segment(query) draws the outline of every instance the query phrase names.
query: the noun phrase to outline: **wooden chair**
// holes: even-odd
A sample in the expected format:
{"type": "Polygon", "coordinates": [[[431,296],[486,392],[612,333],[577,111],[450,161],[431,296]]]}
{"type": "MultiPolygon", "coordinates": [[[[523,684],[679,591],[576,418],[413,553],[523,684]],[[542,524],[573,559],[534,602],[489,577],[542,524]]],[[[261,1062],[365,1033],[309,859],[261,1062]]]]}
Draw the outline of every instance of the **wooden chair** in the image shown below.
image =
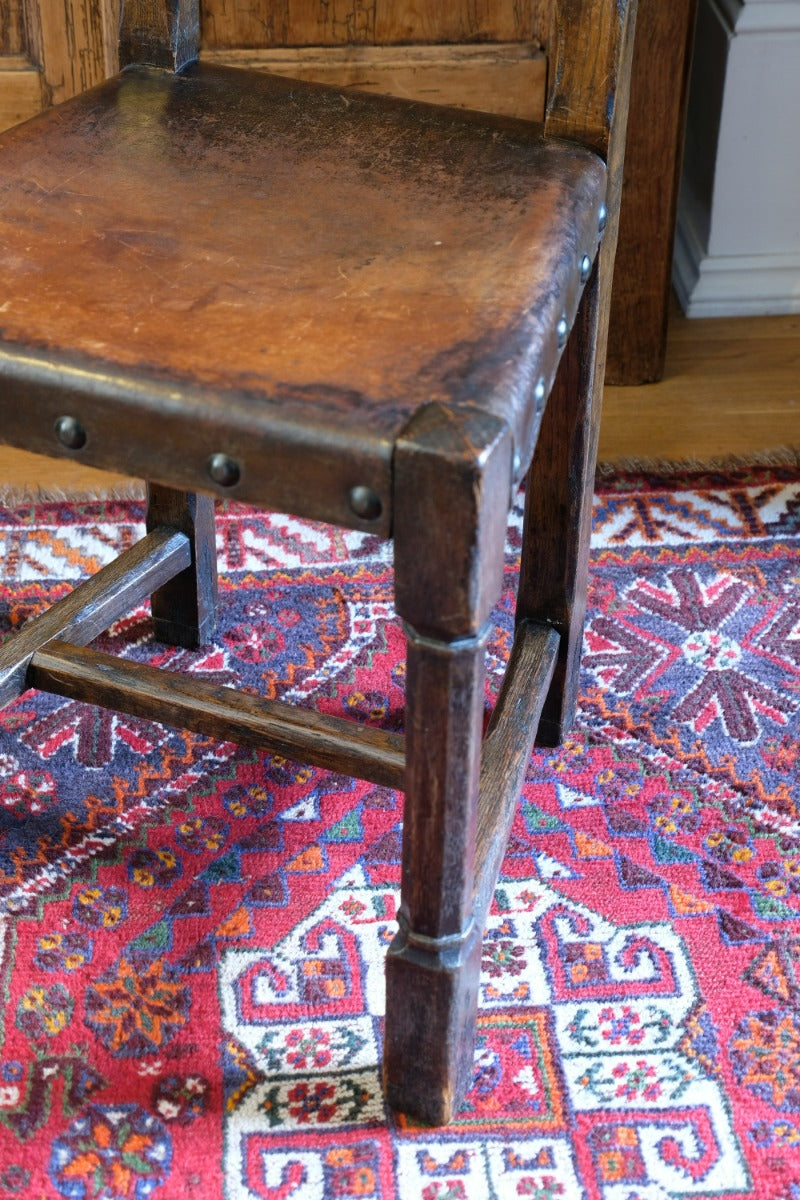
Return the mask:
{"type": "Polygon", "coordinates": [[[551,25],[551,83],[544,127],[197,64],[197,0],[137,0],[124,5],[119,76],[0,138],[0,440],[13,445],[149,479],[146,535],[140,543],[10,638],[0,650],[0,702],[33,687],[268,749],[405,790],[400,928],[388,953],[384,1074],[387,1103],[428,1122],[448,1122],[470,1082],[482,930],[539,718],[539,740],[554,744],[573,718],[585,596],[590,503],[619,194],[634,0],[556,0],[551,25]],[[99,632],[149,594],[157,639],[186,647],[210,640],[215,630],[214,494],[394,537],[396,607],[409,635],[405,737],[108,657],[86,646],[99,632]],[[499,595],[508,509],[513,489],[529,475],[515,642],[502,690],[482,746],[486,625],[499,595]]]}

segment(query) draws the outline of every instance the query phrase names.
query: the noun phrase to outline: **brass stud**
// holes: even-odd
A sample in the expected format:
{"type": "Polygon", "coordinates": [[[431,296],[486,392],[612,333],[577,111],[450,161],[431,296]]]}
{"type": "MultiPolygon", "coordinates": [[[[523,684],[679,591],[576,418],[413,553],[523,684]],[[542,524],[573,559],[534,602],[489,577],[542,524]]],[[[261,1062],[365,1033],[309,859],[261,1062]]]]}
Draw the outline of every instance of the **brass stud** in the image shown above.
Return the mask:
{"type": "Polygon", "coordinates": [[[348,499],[350,507],[354,514],[363,520],[370,521],[378,520],[382,512],[382,504],[379,496],[372,488],[362,485],[357,485],[350,490],[348,499]]]}
{"type": "Polygon", "coordinates": [[[227,488],[233,487],[239,482],[241,475],[240,467],[234,460],[224,453],[215,453],[209,459],[207,465],[208,474],[215,483],[222,487],[227,488]]]}
{"type": "Polygon", "coordinates": [[[562,315],[562,316],[558,323],[556,331],[558,348],[563,349],[566,344],[569,332],[569,328],[566,315],[562,315]]]}
{"type": "Polygon", "coordinates": [[[580,281],[582,285],[585,285],[588,280],[591,273],[592,265],[592,261],[589,255],[584,255],[581,260],[580,265],[580,281]]]}
{"type": "Polygon", "coordinates": [[[598,231],[601,235],[606,228],[608,216],[608,212],[605,204],[602,204],[598,212],[598,231]]]}
{"type": "Polygon", "coordinates": [[[546,386],[544,378],[540,378],[536,385],[534,392],[535,408],[537,416],[542,413],[546,396],[546,386]]]}
{"type": "Polygon", "coordinates": [[[87,434],[85,429],[75,417],[64,415],[57,419],[54,426],[56,435],[61,444],[68,449],[77,450],[82,449],[87,441],[87,434]]]}

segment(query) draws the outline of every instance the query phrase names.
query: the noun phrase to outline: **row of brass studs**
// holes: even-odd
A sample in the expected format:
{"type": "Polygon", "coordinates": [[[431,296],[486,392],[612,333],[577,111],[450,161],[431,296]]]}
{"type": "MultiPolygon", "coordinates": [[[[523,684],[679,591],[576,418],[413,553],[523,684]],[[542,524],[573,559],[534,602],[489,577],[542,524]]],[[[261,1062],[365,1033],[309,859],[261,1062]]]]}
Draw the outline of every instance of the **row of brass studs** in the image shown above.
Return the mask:
{"type": "MultiPolygon", "coordinates": [[[[540,378],[536,385],[534,392],[535,414],[537,418],[541,417],[546,399],[546,386],[544,378],[540,378]]],[[[569,334],[569,327],[566,313],[563,313],[556,327],[557,344],[559,350],[564,350],[569,334]]],[[[579,275],[581,286],[585,285],[588,281],[593,267],[593,261],[589,254],[585,254],[580,258],[579,275]]],[[[607,221],[607,209],[603,204],[598,211],[598,232],[601,237],[606,227],[607,221]]],[[[514,479],[518,478],[521,472],[522,466],[521,457],[517,451],[514,456],[513,467],[514,479]]]]}
{"type": "MultiPolygon", "coordinates": [[[[241,470],[238,463],[225,453],[215,453],[209,457],[206,467],[210,479],[219,486],[226,489],[234,487],[241,480],[241,470]]],[[[365,521],[376,521],[382,513],[382,503],[377,493],[370,487],[360,485],[351,488],[348,497],[350,507],[354,514],[365,521]]],[[[65,448],[75,451],[81,450],[87,444],[88,436],[85,428],[74,416],[62,415],[56,420],[54,428],[57,439],[65,448]]]]}

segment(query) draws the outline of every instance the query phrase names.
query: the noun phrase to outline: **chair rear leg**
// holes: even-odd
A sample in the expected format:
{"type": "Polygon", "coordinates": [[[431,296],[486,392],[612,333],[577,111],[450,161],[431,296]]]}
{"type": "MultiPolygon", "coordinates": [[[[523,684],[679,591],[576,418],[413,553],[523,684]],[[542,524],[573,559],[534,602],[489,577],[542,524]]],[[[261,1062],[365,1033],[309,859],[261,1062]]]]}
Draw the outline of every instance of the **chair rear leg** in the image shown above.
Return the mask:
{"type": "Polygon", "coordinates": [[[161,526],[179,530],[189,538],[192,549],[192,564],[152,594],[151,605],[156,639],[167,644],[193,649],[212,640],[216,629],[217,571],[213,497],[184,492],[157,484],[148,484],[146,525],[148,532],[161,526]]]}
{"type": "Polygon", "coordinates": [[[537,734],[538,745],[558,745],[573,725],[578,691],[579,669],[586,604],[593,487],[600,416],[601,387],[598,383],[598,289],[596,268],[586,289],[548,401],[527,483],[516,620],[533,619],[555,626],[562,638],[558,661],[537,734]]]}

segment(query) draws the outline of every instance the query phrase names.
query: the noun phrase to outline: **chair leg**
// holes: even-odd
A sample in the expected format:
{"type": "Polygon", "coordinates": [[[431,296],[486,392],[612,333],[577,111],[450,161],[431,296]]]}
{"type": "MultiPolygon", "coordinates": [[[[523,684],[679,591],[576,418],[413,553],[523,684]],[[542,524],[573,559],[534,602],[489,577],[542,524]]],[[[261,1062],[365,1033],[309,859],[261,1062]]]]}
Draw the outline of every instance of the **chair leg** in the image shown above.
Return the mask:
{"type": "Polygon", "coordinates": [[[192,554],[191,565],[153,593],[151,599],[155,636],[157,640],[170,645],[193,648],[212,640],[216,629],[217,572],[213,497],[185,492],[155,484],[148,484],[146,525],[148,531],[165,527],[179,530],[189,538],[192,554]]]}
{"type": "Polygon", "coordinates": [[[407,627],[406,750],[403,858],[399,931],[388,953],[386,977],[387,1005],[384,1065],[385,1095],[390,1106],[429,1124],[446,1123],[457,1110],[471,1079],[482,931],[475,923],[475,856],[484,696],[486,625],[500,592],[511,466],[511,444],[506,430],[495,418],[455,416],[433,404],[416,417],[395,450],[395,605],[407,627]]]}
{"type": "Polygon", "coordinates": [[[450,1121],[471,1081],[482,934],[472,916],[476,827],[483,707],[485,635],[450,643],[420,637],[408,629],[406,728],[406,768],[400,929],[388,953],[386,971],[387,1008],[384,1079],[388,1105],[433,1125],[450,1121]]]}
{"type": "Polygon", "coordinates": [[[558,745],[573,725],[578,691],[579,668],[586,606],[592,498],[600,414],[600,387],[596,386],[598,334],[598,291],[596,270],[585,290],[544,416],[527,482],[520,575],[517,604],[517,620],[532,619],[551,624],[561,635],[560,655],[539,725],[537,744],[558,745]]]}

